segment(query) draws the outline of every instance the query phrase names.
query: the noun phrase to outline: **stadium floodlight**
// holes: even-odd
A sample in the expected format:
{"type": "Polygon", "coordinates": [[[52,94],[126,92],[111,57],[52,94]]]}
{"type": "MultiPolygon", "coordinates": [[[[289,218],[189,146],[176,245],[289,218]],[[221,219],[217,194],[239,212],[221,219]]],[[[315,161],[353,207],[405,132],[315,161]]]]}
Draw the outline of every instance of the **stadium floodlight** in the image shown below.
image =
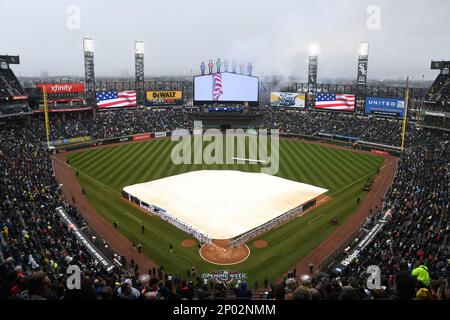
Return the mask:
{"type": "Polygon", "coordinates": [[[94,40],[91,38],[84,38],[83,41],[83,48],[84,52],[88,52],[93,53],[94,51],[94,40]]]}
{"type": "Polygon", "coordinates": [[[359,51],[359,55],[362,56],[368,56],[369,52],[369,43],[365,42],[361,42],[363,43],[360,43],[359,51]]]}
{"type": "Polygon", "coordinates": [[[142,41],[135,41],[135,54],[144,54],[144,42],[142,41]]]}
{"type": "Polygon", "coordinates": [[[312,44],[311,46],[310,44],[309,50],[310,56],[317,56],[319,52],[319,45],[317,44],[312,44]]]}

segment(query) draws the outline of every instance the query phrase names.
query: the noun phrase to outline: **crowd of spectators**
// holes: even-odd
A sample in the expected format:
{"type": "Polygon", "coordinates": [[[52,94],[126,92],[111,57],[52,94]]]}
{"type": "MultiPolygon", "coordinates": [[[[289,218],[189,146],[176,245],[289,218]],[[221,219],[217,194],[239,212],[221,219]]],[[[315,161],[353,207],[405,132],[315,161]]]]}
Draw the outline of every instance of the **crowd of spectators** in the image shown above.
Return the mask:
{"type": "MultiPolygon", "coordinates": [[[[344,276],[363,277],[369,265],[379,265],[387,286],[395,278],[395,274],[401,271],[412,270],[422,265],[426,265],[427,273],[436,281],[441,277],[450,277],[450,247],[448,242],[450,233],[450,134],[441,132],[424,131],[417,140],[415,145],[404,154],[398,165],[394,181],[384,199],[382,212],[389,212],[388,221],[369,246],[365,248],[345,271],[344,276]]],[[[425,287],[431,286],[429,280],[421,284],[425,287]]]]}
{"type": "MultiPolygon", "coordinates": [[[[192,127],[188,112],[183,110],[166,110],[161,112],[145,110],[124,110],[122,111],[116,111],[98,112],[95,118],[89,113],[67,116],[64,120],[60,117],[51,117],[50,122],[50,140],[52,141],[84,136],[89,136],[93,139],[104,139],[142,133],[164,131],[174,130],[178,128],[187,128],[192,127]]],[[[34,118],[32,125],[38,136],[45,137],[45,129],[42,118],[34,118]]]]}
{"type": "MultiPolygon", "coordinates": [[[[450,135],[441,131],[417,130],[411,125],[408,129],[409,147],[399,163],[395,179],[384,200],[383,210],[390,210],[391,216],[385,227],[348,268],[339,275],[323,270],[297,276],[294,271],[285,276],[282,282],[270,284],[264,278],[264,285],[259,288],[256,282],[251,290],[249,284],[242,281],[231,287],[207,282],[193,273],[185,277],[164,272],[162,266],[156,270],[136,270],[132,261],[124,261],[124,266],[107,272],[100,267],[55,212],[56,207],[63,206],[75,223],[80,227],[86,224],[77,209],[66,202],[54,177],[49,152],[42,144],[43,122],[34,118],[31,124],[9,123],[3,125],[0,131],[0,169],[2,173],[0,215],[0,299],[40,300],[45,299],[151,300],[190,299],[220,299],[224,298],[247,299],[300,300],[419,299],[441,300],[450,299],[449,238],[450,135]],[[66,286],[66,267],[71,264],[80,265],[83,272],[80,290],[68,290],[66,286]],[[383,277],[381,288],[369,290],[366,286],[366,268],[372,264],[380,265],[383,277]]],[[[263,113],[260,127],[278,128],[286,132],[312,135],[321,132],[356,136],[375,142],[393,144],[400,129],[400,123],[388,120],[356,117],[347,115],[309,112],[293,113],[272,111],[263,113]]],[[[155,112],[146,110],[134,112],[106,112],[89,121],[83,118],[67,118],[65,122],[53,119],[53,138],[65,138],[92,134],[96,139],[142,132],[171,130],[178,127],[187,128],[192,125],[186,111],[155,112]]]]}
{"type": "MultiPolygon", "coordinates": [[[[281,132],[308,135],[329,134],[346,136],[366,141],[395,146],[401,145],[402,119],[386,119],[374,117],[362,117],[350,114],[331,112],[304,111],[300,112],[292,112],[268,110],[262,113],[262,117],[259,124],[260,127],[273,128],[279,128],[281,132]]],[[[408,123],[406,130],[406,145],[410,144],[416,132],[414,123],[408,123]]]]}
{"type": "MultiPolygon", "coordinates": [[[[395,146],[401,146],[402,119],[385,119],[373,117],[360,117],[352,114],[310,111],[292,112],[269,110],[262,110],[257,126],[261,128],[278,128],[281,132],[305,135],[333,134],[356,138],[361,140],[395,146]]],[[[181,128],[192,129],[193,123],[190,112],[183,110],[152,111],[148,110],[127,110],[121,111],[98,112],[95,118],[91,113],[81,114],[74,116],[67,115],[64,120],[60,117],[50,117],[50,141],[59,140],[83,136],[89,136],[93,139],[104,139],[148,132],[169,131],[181,128]]],[[[44,140],[45,134],[44,119],[35,117],[31,125],[36,134],[44,140]]],[[[406,146],[413,141],[416,132],[414,123],[408,123],[406,129],[406,146]]]]}
{"type": "MultiPolygon", "coordinates": [[[[65,226],[54,210],[62,206],[79,228],[85,226],[85,222],[75,207],[71,206],[63,199],[61,187],[54,178],[49,152],[40,142],[33,132],[20,125],[9,124],[0,131],[0,169],[2,176],[0,192],[0,300],[9,298],[22,299],[39,299],[44,298],[55,299],[64,295],[66,270],[70,264],[76,264],[90,273],[102,275],[105,273],[89,254],[87,249],[77,240],[71,229],[65,226]]],[[[110,277],[124,276],[119,270],[110,277]]]]}

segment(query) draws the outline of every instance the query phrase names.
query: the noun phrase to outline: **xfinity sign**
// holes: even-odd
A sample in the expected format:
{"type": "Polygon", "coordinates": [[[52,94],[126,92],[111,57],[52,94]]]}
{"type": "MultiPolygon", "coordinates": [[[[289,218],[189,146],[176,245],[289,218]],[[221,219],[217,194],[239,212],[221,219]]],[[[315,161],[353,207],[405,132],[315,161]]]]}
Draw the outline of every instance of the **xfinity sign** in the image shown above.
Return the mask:
{"type": "Polygon", "coordinates": [[[42,91],[45,86],[45,88],[46,92],[50,94],[61,93],[69,93],[80,92],[84,92],[84,84],[82,83],[56,83],[54,84],[37,84],[37,88],[41,89],[42,91]]]}

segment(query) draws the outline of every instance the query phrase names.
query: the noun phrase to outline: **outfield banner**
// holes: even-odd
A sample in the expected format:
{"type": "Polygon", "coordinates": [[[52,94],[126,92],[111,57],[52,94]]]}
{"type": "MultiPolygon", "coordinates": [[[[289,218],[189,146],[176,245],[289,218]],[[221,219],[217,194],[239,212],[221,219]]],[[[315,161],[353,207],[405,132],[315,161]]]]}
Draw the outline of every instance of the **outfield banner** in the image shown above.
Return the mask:
{"type": "Polygon", "coordinates": [[[47,94],[67,93],[84,92],[85,88],[83,83],[55,83],[51,84],[37,84],[36,87],[41,90],[45,87],[47,94]]]}
{"type": "Polygon", "coordinates": [[[83,137],[79,137],[67,139],[61,139],[50,141],[50,143],[52,146],[56,146],[72,144],[79,143],[88,142],[92,141],[91,137],[89,136],[85,136],[83,137]]]}
{"type": "Polygon", "coordinates": [[[148,105],[153,106],[159,106],[178,105],[182,105],[183,103],[183,96],[182,91],[147,91],[146,95],[148,103],[148,105]]]}
{"type": "Polygon", "coordinates": [[[450,112],[442,112],[428,111],[424,111],[421,116],[443,117],[441,118],[450,118],[450,112]]]}
{"type": "MultiPolygon", "coordinates": [[[[89,107],[70,108],[65,108],[63,107],[59,109],[49,109],[48,112],[51,113],[66,112],[85,111],[91,110],[94,108],[91,106],[89,107]]],[[[43,109],[36,109],[31,111],[34,113],[43,113],[46,111],[43,109]]]]}
{"type": "Polygon", "coordinates": [[[155,132],[154,134],[155,138],[167,137],[165,136],[167,135],[166,132],[155,132]]]}
{"type": "Polygon", "coordinates": [[[366,100],[365,114],[375,114],[379,115],[392,116],[403,117],[404,115],[405,102],[403,99],[387,98],[371,97],[367,97],[366,100]]]}
{"type": "Polygon", "coordinates": [[[271,107],[288,107],[305,108],[305,94],[296,93],[284,92],[271,92],[270,97],[270,103],[271,107]]]}
{"type": "Polygon", "coordinates": [[[389,152],[385,151],[378,150],[376,149],[372,149],[371,152],[375,154],[379,154],[381,155],[388,156],[389,154],[389,152]]]}
{"type": "Polygon", "coordinates": [[[121,143],[123,142],[132,141],[132,137],[122,137],[118,138],[113,138],[102,140],[95,142],[98,144],[106,144],[121,143]]]}
{"type": "Polygon", "coordinates": [[[75,143],[86,142],[91,140],[91,136],[85,136],[81,137],[71,138],[69,140],[69,143],[75,143]]]}
{"type": "Polygon", "coordinates": [[[133,136],[132,139],[134,141],[138,141],[147,140],[151,139],[151,134],[149,133],[146,133],[142,134],[138,134],[133,136]]]}

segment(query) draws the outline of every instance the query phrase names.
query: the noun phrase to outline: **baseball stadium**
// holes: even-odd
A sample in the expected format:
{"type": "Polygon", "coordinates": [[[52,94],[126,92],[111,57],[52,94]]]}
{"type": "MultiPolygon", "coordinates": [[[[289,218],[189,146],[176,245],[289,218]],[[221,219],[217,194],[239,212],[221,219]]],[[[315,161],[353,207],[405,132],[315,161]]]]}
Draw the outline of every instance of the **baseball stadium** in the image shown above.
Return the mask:
{"type": "MultiPolygon", "coordinates": [[[[21,31],[10,32],[17,40],[2,41],[0,56],[0,168],[2,172],[0,227],[0,300],[213,300],[218,301],[327,300],[450,300],[450,134],[450,58],[444,49],[429,50],[410,58],[416,64],[393,65],[402,59],[370,32],[369,19],[358,39],[336,34],[347,42],[345,52],[320,49],[326,37],[309,44],[303,42],[294,59],[304,61],[285,78],[270,73],[263,65],[272,63],[254,54],[260,44],[249,50],[226,49],[221,53],[206,44],[192,59],[155,43],[151,37],[129,34],[114,40],[121,48],[109,58],[110,39],[92,26],[91,19],[61,40],[66,45],[52,47],[43,61],[26,46],[19,47],[25,37],[21,31]],[[128,71],[111,75],[105,66],[116,58],[132,61],[128,71]],[[181,67],[162,74],[156,66],[165,64],[164,56],[178,56],[181,67]],[[30,76],[29,67],[51,70],[52,75],[30,76]],[[425,75],[413,77],[408,67],[425,75]],[[397,80],[388,80],[394,70],[399,75],[397,80]],[[339,73],[354,75],[342,80],[339,73]]],[[[67,8],[68,28],[88,11],[97,17],[93,5],[78,4],[67,8]]],[[[442,20],[429,28],[444,28],[442,20]]],[[[4,9],[17,12],[12,3],[4,9]]],[[[425,12],[439,15],[435,7],[425,12]]],[[[172,28],[158,30],[172,35],[172,28]]]]}

